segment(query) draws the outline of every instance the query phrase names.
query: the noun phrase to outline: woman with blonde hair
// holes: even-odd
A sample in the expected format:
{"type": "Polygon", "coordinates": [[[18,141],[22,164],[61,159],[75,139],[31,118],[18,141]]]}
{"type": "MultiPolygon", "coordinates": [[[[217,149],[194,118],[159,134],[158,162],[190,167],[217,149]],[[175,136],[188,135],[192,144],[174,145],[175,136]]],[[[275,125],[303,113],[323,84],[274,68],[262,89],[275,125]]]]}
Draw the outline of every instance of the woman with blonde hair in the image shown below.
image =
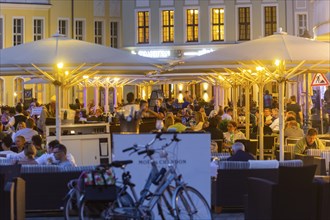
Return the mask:
{"type": "Polygon", "coordinates": [[[26,143],[24,147],[24,153],[25,157],[19,160],[18,163],[19,164],[26,164],[35,165],[39,164],[35,161],[35,157],[37,153],[37,149],[36,148],[33,144],[29,143],[26,143]]]}
{"type": "Polygon", "coordinates": [[[172,114],[167,113],[164,123],[164,128],[163,128],[166,132],[168,128],[169,127],[171,126],[174,125],[174,117],[173,113],[169,112],[172,114]]]}
{"type": "Polygon", "coordinates": [[[190,125],[192,130],[195,131],[199,131],[203,129],[204,119],[204,118],[201,112],[194,112],[194,115],[195,123],[191,123],[190,125]]]}

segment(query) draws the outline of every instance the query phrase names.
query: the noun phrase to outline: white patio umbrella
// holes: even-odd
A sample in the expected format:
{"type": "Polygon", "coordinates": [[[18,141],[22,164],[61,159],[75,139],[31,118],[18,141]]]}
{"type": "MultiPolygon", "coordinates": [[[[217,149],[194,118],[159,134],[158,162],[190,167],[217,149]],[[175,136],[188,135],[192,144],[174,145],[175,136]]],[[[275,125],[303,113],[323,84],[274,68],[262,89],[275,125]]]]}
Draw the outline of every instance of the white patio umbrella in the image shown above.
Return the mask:
{"type": "MultiPolygon", "coordinates": [[[[330,44],[288,35],[280,30],[279,32],[267,37],[231,46],[226,47],[205,55],[185,60],[181,66],[176,66],[173,71],[181,72],[204,71],[210,71],[223,72],[226,68],[235,71],[244,72],[243,70],[255,70],[259,65],[259,74],[267,74],[267,78],[271,78],[279,83],[279,103],[280,153],[280,159],[284,160],[284,102],[284,85],[285,81],[298,75],[307,72],[329,72],[330,66],[330,44]]],[[[263,137],[260,137],[261,143],[260,142],[261,159],[263,159],[263,137]]],[[[241,76],[247,76],[249,72],[246,72],[241,76]]],[[[262,120],[262,113],[258,121],[262,120]]]]}
{"type": "Polygon", "coordinates": [[[85,80],[84,76],[93,76],[96,74],[120,74],[133,73],[137,75],[143,75],[148,72],[153,71],[157,71],[160,66],[166,64],[161,61],[154,59],[147,58],[132,54],[128,52],[82,41],[70,39],[56,33],[53,37],[46,39],[32,42],[0,50],[0,75],[20,74],[24,73],[37,76],[47,80],[55,85],[56,91],[56,137],[60,141],[60,128],[61,124],[60,115],[60,105],[61,101],[60,92],[60,88],[64,89],[76,85],[85,80]]]}

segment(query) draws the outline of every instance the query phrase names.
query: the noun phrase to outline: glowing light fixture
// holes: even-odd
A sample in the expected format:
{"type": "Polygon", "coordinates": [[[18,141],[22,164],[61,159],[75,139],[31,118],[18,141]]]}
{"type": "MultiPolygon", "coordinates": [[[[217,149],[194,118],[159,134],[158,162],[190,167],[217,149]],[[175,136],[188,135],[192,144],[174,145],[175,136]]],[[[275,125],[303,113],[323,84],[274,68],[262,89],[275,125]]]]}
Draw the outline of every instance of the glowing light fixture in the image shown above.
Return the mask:
{"type": "Polygon", "coordinates": [[[281,61],[278,59],[275,60],[275,65],[278,66],[280,65],[281,61]]]}
{"type": "Polygon", "coordinates": [[[58,64],[57,62],[57,67],[58,69],[62,69],[64,66],[63,62],[59,62],[58,64]]]}

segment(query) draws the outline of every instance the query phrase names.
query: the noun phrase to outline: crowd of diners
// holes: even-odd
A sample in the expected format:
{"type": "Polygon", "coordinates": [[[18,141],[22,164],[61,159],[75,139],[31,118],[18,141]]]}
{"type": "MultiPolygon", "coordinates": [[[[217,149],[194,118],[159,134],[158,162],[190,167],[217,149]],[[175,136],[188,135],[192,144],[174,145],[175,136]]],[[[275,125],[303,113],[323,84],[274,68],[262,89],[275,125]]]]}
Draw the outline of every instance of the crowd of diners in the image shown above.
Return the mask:
{"type": "MultiPolygon", "coordinates": [[[[133,125],[133,129],[129,130],[134,132],[144,118],[152,118],[156,119],[156,128],[158,131],[185,132],[185,131],[196,132],[202,131],[211,133],[211,140],[223,140],[222,149],[231,149],[234,154],[240,150],[245,151],[241,146],[234,145],[235,141],[241,139],[247,139],[244,132],[245,116],[245,106],[239,106],[237,110],[239,116],[237,120],[233,120],[233,113],[234,111],[232,103],[228,102],[229,106],[215,106],[212,99],[208,103],[201,99],[196,100],[186,91],[183,98],[183,103],[179,103],[177,99],[167,99],[157,98],[153,107],[149,107],[149,102],[145,100],[135,99],[134,94],[130,92],[126,95],[127,102],[123,103],[110,114],[104,114],[102,108],[93,106],[92,101],[85,110],[77,98],[74,104],[69,106],[76,111],[74,123],[88,123],[88,121],[93,121],[119,123],[128,126],[133,125]]],[[[62,166],[76,166],[73,156],[67,150],[65,146],[58,142],[54,145],[49,143],[45,145],[45,128],[47,119],[55,116],[55,106],[56,98],[52,97],[51,102],[46,105],[40,105],[35,99],[28,108],[24,108],[21,101],[15,107],[15,113],[13,113],[13,108],[5,107],[1,108],[0,139],[2,146],[0,157],[11,158],[22,164],[56,164],[62,166]],[[31,115],[32,109],[37,106],[43,108],[39,116],[31,115]]],[[[300,138],[295,148],[295,153],[305,153],[306,149],[313,148],[323,149],[325,147],[321,141],[317,138],[317,129],[311,128],[305,134],[302,128],[303,114],[295,96],[291,96],[286,106],[284,136],[292,138],[300,138]]],[[[266,91],[264,97],[264,134],[269,135],[278,133],[279,125],[279,114],[277,101],[266,91]]],[[[251,127],[250,139],[256,139],[258,134],[258,109],[254,106],[249,112],[251,127]]]]}

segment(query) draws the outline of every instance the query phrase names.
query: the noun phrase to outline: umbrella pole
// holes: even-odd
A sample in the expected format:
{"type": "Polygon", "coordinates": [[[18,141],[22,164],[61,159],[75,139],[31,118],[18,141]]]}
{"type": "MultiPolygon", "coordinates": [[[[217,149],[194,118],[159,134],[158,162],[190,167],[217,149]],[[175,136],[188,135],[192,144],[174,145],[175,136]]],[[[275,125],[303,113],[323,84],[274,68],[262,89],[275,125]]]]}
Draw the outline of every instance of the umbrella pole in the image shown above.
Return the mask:
{"type": "Polygon", "coordinates": [[[245,88],[245,120],[246,138],[249,139],[250,139],[250,84],[249,82],[245,88]]]}
{"type": "Polygon", "coordinates": [[[258,122],[259,140],[259,158],[260,160],[264,160],[264,124],[264,116],[263,107],[264,103],[263,96],[264,84],[262,83],[258,85],[259,87],[259,118],[258,122]]]}
{"type": "Polygon", "coordinates": [[[279,141],[280,157],[280,161],[283,161],[284,159],[284,95],[285,81],[283,80],[279,82],[279,119],[279,141]]]}
{"type": "Polygon", "coordinates": [[[237,85],[235,85],[231,88],[233,88],[233,100],[232,98],[233,106],[233,120],[237,122],[238,121],[237,112],[237,100],[238,102],[237,95],[237,89],[238,89],[237,85]]]}
{"type": "Polygon", "coordinates": [[[60,113],[61,109],[60,105],[61,101],[60,92],[60,87],[59,85],[55,85],[56,101],[56,116],[55,114],[56,118],[56,138],[60,143],[61,141],[61,115],[60,113]]]}

